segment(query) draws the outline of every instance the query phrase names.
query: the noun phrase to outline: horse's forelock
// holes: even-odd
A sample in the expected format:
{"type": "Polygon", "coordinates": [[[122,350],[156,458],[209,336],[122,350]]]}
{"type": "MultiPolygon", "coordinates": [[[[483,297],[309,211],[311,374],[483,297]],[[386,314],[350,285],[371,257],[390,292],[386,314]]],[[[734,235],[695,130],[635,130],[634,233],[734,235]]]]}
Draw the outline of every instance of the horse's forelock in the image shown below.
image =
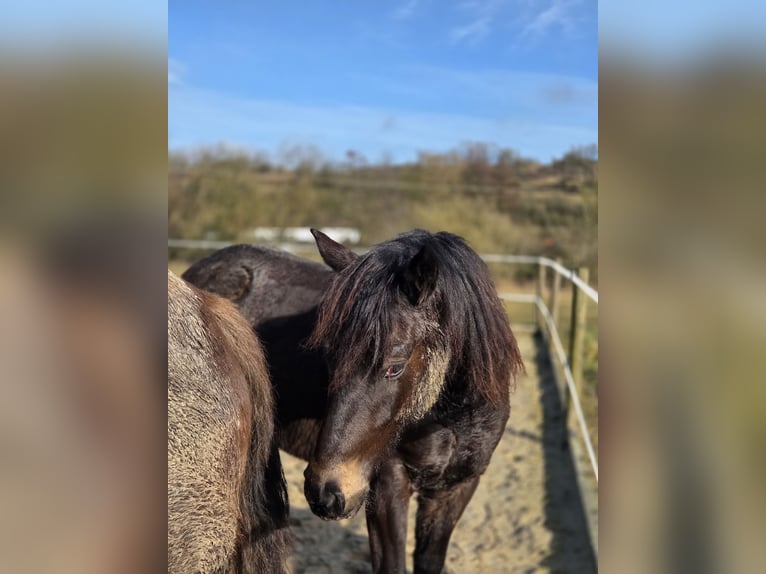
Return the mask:
{"type": "Polygon", "coordinates": [[[378,252],[360,258],[337,275],[327,291],[319,308],[317,323],[308,343],[312,348],[323,347],[331,351],[337,358],[336,380],[343,380],[359,369],[360,364],[366,365],[367,374],[381,364],[394,329],[393,311],[399,303],[400,296],[396,282],[396,267],[391,260],[390,254],[378,252]]]}

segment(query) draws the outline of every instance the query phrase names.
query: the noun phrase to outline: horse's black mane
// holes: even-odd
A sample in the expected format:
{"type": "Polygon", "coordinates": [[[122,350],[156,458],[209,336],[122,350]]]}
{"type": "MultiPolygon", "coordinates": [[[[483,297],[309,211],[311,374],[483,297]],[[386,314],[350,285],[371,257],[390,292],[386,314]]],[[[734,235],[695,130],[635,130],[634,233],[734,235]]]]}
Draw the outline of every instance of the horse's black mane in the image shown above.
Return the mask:
{"type": "Polygon", "coordinates": [[[460,372],[466,379],[470,387],[478,390],[486,399],[494,402],[501,400],[515,375],[523,368],[519,350],[486,265],[461,237],[445,232],[433,234],[423,230],[414,230],[380,244],[339,272],[323,299],[317,324],[309,343],[331,349],[336,356],[338,370],[349,369],[348,374],[363,361],[372,368],[379,366],[391,335],[392,311],[407,298],[400,287],[405,268],[415,255],[426,245],[439,268],[432,305],[451,358],[449,374],[460,372]]]}

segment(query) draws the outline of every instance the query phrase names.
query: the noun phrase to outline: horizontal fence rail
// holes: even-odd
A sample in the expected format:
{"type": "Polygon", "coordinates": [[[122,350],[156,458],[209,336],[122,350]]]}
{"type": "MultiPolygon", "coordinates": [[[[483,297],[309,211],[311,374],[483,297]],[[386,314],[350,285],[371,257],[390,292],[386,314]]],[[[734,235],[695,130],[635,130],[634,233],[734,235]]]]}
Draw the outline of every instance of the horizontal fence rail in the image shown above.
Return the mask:
{"type": "Polygon", "coordinates": [[[598,292],[580,278],[574,269],[568,269],[556,261],[540,256],[512,255],[490,254],[479,254],[487,262],[500,263],[531,264],[536,264],[551,268],[563,277],[569,280],[579,288],[594,302],[598,303],[598,292]]]}

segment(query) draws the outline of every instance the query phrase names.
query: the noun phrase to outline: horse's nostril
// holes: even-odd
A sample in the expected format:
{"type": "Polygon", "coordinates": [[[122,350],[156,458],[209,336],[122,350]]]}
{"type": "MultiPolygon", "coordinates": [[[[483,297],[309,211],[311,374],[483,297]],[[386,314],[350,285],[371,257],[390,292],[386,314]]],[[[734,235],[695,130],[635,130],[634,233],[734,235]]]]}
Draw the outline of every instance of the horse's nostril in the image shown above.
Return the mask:
{"type": "Polygon", "coordinates": [[[332,480],[325,482],[318,479],[318,475],[307,470],[304,486],[304,493],[311,509],[315,514],[324,519],[334,520],[343,516],[346,512],[346,499],[339,485],[336,481],[332,480]]]}
{"type": "Polygon", "coordinates": [[[337,516],[343,514],[345,507],[345,498],[339,487],[334,483],[328,483],[325,488],[322,499],[322,503],[328,513],[337,516]]]}

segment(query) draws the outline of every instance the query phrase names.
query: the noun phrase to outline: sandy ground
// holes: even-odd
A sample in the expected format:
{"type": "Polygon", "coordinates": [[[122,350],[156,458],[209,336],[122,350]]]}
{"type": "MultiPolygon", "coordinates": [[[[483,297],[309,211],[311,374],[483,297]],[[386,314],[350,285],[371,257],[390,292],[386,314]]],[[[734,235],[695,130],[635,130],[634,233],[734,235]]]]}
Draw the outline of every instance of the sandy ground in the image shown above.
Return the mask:
{"type": "MultiPolygon", "coordinates": [[[[531,333],[517,333],[528,374],[520,379],[512,399],[512,411],[506,431],[476,492],[453,534],[445,569],[449,573],[585,573],[596,572],[569,453],[561,448],[560,405],[547,358],[531,333]]],[[[322,521],[311,513],[303,495],[303,472],[306,463],[283,452],[283,461],[289,488],[292,524],[296,540],[294,567],[296,573],[324,574],[367,573],[371,570],[364,514],[360,512],[354,519],[335,522],[322,521]]],[[[410,507],[408,546],[408,568],[412,568],[411,554],[414,547],[414,523],[416,504],[413,498],[410,507]]]]}

